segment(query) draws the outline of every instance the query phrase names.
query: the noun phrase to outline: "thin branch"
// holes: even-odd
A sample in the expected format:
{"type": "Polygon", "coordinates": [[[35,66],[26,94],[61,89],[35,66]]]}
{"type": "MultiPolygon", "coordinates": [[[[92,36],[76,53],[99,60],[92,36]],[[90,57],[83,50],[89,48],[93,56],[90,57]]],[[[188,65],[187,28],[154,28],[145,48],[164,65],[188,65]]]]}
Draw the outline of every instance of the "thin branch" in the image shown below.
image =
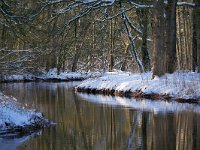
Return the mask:
{"type": "Polygon", "coordinates": [[[134,6],[134,8],[138,9],[141,8],[139,9],[144,8],[153,8],[154,6],[155,5],[151,5],[139,4],[134,2],[130,2],[130,4],[134,6]]]}
{"type": "Polygon", "coordinates": [[[135,30],[138,34],[142,34],[142,31],[141,30],[137,28],[133,22],[132,23],[129,17],[128,17],[126,13],[124,13],[124,16],[130,27],[135,30]]]}
{"type": "Polygon", "coordinates": [[[183,6],[196,7],[195,3],[189,2],[177,2],[177,6],[183,6]]]}
{"type": "Polygon", "coordinates": [[[115,15],[111,16],[105,17],[102,19],[96,19],[96,21],[100,21],[103,22],[107,20],[110,20],[120,16],[124,13],[129,11],[133,9],[135,7],[131,7],[127,9],[120,10],[120,12],[115,15]]]}
{"type": "Polygon", "coordinates": [[[144,67],[141,60],[140,60],[139,56],[135,47],[135,43],[136,37],[133,37],[131,31],[129,29],[126,19],[124,14],[122,14],[123,20],[124,18],[124,23],[128,36],[129,39],[132,45],[132,49],[134,50],[130,51],[130,52],[133,58],[134,57],[135,57],[137,64],[140,70],[140,72],[144,72],[144,67]]]}

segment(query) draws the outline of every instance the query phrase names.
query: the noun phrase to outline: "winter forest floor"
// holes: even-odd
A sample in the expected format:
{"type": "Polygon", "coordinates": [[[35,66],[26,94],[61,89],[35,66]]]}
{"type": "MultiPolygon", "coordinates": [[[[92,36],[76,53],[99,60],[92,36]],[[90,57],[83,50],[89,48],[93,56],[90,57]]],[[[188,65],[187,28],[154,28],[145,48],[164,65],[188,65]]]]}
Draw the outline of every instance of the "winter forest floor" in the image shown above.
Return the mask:
{"type": "MultiPolygon", "coordinates": [[[[144,98],[160,100],[175,101],[185,103],[200,103],[200,74],[198,73],[189,72],[185,73],[177,72],[173,74],[167,74],[160,78],[156,77],[152,80],[152,73],[134,73],[115,71],[117,72],[96,73],[72,73],[66,72],[59,75],[56,74],[56,70],[52,70],[45,74],[39,76],[29,75],[14,75],[1,77],[1,82],[36,81],[65,81],[84,80],[76,88],[76,92],[83,92],[97,94],[112,95],[129,97],[140,98],[144,98]]],[[[31,110],[24,108],[24,106],[16,102],[17,100],[13,98],[5,96],[0,91],[0,137],[31,133],[31,132],[42,128],[50,124],[50,122],[44,118],[41,114],[31,110]]]]}

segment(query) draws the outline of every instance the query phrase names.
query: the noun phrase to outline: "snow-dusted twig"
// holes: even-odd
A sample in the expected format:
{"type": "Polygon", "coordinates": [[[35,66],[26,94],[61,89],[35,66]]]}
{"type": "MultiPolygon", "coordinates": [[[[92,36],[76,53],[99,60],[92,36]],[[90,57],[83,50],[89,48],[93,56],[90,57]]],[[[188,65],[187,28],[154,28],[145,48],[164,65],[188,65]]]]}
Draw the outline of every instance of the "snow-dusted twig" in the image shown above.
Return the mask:
{"type": "Polygon", "coordinates": [[[177,6],[183,6],[196,7],[195,3],[189,2],[177,2],[177,6]]]}
{"type": "Polygon", "coordinates": [[[153,8],[155,6],[151,5],[140,4],[130,1],[130,4],[134,6],[136,8],[141,8],[139,9],[144,8],[153,8]]]}
{"type": "Polygon", "coordinates": [[[135,25],[130,19],[127,15],[128,14],[124,13],[124,16],[130,27],[135,30],[138,34],[142,34],[142,31],[135,26],[135,25]]]}

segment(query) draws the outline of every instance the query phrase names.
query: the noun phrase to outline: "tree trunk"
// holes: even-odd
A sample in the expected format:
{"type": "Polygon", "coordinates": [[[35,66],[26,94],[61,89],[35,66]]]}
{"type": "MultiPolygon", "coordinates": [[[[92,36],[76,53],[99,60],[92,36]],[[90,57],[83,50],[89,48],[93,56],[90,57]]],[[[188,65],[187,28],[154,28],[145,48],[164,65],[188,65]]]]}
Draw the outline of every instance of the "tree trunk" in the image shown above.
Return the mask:
{"type": "Polygon", "coordinates": [[[76,71],[77,67],[77,65],[79,57],[77,46],[77,22],[75,21],[74,37],[74,49],[75,53],[73,59],[71,71],[74,72],[76,71]]]}
{"type": "Polygon", "coordinates": [[[166,50],[165,45],[165,27],[164,10],[164,0],[158,0],[155,4],[154,3],[155,7],[153,14],[153,37],[154,41],[153,46],[153,78],[155,75],[160,76],[164,75],[166,71],[165,68],[165,54],[166,50]]]}
{"type": "Polygon", "coordinates": [[[147,24],[145,25],[144,26],[142,37],[142,45],[141,49],[142,57],[142,61],[144,66],[144,70],[147,71],[151,70],[150,69],[150,61],[149,54],[147,46],[147,24]]]}
{"type": "Polygon", "coordinates": [[[169,73],[173,73],[176,69],[177,62],[175,61],[177,60],[176,57],[176,6],[177,0],[168,0],[168,4],[166,10],[166,39],[167,57],[166,72],[169,73]]]}
{"type": "Polygon", "coordinates": [[[128,51],[130,51],[129,48],[130,50],[131,46],[130,44],[126,45],[125,43],[124,57],[123,61],[122,62],[121,71],[126,71],[127,63],[127,59],[128,51]]]}
{"type": "Polygon", "coordinates": [[[113,31],[113,21],[111,18],[110,25],[110,44],[109,59],[109,71],[112,71],[113,70],[114,62],[114,46],[113,31]]]}
{"type": "Polygon", "coordinates": [[[193,62],[192,60],[193,64],[193,71],[197,70],[197,72],[200,72],[200,4],[199,0],[194,0],[194,1],[196,5],[196,6],[193,12],[193,62]]]}
{"type": "Polygon", "coordinates": [[[75,48],[75,54],[73,60],[71,71],[74,72],[77,70],[77,66],[79,58],[79,56],[77,48],[75,48]]]}
{"type": "Polygon", "coordinates": [[[142,32],[142,39],[141,54],[141,58],[144,66],[144,70],[147,71],[151,70],[150,69],[150,61],[149,54],[147,46],[148,26],[148,11],[150,10],[143,9],[139,9],[138,11],[137,9],[137,14],[140,19],[139,18],[140,25],[142,32]]]}
{"type": "Polygon", "coordinates": [[[153,58],[153,76],[158,75],[156,76],[161,76],[165,74],[166,73],[173,73],[176,69],[176,18],[176,0],[168,0],[167,7],[165,7],[164,0],[158,0],[155,4],[154,14],[153,19],[154,19],[153,26],[154,49],[153,58]]]}

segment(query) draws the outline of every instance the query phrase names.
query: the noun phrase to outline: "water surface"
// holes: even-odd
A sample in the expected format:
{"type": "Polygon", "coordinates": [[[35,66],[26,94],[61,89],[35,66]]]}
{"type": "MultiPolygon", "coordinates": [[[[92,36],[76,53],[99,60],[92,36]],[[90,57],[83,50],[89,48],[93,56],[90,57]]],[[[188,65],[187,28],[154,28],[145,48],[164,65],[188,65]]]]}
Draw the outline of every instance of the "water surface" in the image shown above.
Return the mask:
{"type": "Polygon", "coordinates": [[[7,94],[17,98],[19,102],[44,113],[45,116],[58,124],[56,126],[44,129],[41,133],[36,136],[31,136],[31,138],[24,137],[17,139],[0,139],[0,150],[7,149],[9,145],[14,145],[9,149],[28,150],[110,150],[142,149],[147,150],[176,150],[200,150],[200,106],[193,104],[178,104],[175,102],[172,103],[160,101],[142,100],[138,100],[107,96],[82,94],[74,92],[73,87],[78,84],[78,82],[58,83],[36,82],[38,83],[31,82],[29,83],[13,83],[1,84],[1,89],[7,94]]]}

